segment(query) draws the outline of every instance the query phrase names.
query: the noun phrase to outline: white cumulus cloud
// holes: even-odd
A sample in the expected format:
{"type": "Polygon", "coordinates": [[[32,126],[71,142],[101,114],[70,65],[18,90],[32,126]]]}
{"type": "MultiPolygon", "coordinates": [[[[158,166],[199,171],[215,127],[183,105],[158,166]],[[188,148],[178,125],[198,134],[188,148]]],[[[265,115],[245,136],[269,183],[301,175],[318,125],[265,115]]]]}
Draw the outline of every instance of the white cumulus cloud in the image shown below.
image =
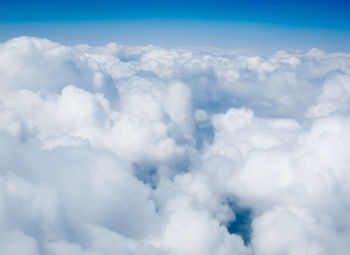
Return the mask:
{"type": "Polygon", "coordinates": [[[293,254],[349,254],[350,224],[350,149],[350,53],[330,53],[315,49],[306,52],[281,50],[271,55],[255,55],[232,50],[200,49],[166,49],[153,46],[126,46],[112,43],[99,47],[84,45],[69,47],[44,39],[29,37],[19,37],[0,44],[0,253],[24,255],[41,254],[56,255],[67,254],[98,255],[121,254],[197,255],[226,254],[266,255],[293,254]]]}

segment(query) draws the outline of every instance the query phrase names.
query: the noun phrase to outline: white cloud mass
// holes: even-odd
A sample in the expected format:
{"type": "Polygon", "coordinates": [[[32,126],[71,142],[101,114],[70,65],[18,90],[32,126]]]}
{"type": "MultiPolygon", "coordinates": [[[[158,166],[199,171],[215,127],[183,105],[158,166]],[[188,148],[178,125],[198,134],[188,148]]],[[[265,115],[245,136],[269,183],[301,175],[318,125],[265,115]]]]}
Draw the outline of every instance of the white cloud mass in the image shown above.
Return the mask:
{"type": "Polygon", "coordinates": [[[124,46],[113,43],[100,47],[81,45],[70,47],[39,38],[19,37],[0,44],[0,253],[19,255],[110,255],[114,254],[161,255],[217,255],[350,254],[350,53],[328,53],[315,48],[309,51],[279,51],[271,55],[256,56],[238,51],[207,49],[165,49],[152,46],[138,47],[124,46]]]}

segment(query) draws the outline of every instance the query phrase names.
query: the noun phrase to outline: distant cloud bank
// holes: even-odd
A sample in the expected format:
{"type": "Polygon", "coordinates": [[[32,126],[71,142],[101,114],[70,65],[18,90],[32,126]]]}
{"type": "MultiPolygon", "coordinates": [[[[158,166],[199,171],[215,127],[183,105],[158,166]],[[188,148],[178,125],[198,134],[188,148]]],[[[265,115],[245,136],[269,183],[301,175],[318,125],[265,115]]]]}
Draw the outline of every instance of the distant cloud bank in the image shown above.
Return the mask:
{"type": "Polygon", "coordinates": [[[43,39],[28,37],[17,37],[0,45],[0,253],[22,255],[57,255],[66,254],[83,255],[142,254],[197,255],[254,254],[258,255],[301,254],[348,254],[350,235],[350,53],[329,53],[314,49],[304,52],[279,51],[269,56],[258,56],[246,52],[211,49],[166,49],[153,46],[137,47],[120,45],[113,43],[100,47],[85,45],[70,47],[43,39]]]}

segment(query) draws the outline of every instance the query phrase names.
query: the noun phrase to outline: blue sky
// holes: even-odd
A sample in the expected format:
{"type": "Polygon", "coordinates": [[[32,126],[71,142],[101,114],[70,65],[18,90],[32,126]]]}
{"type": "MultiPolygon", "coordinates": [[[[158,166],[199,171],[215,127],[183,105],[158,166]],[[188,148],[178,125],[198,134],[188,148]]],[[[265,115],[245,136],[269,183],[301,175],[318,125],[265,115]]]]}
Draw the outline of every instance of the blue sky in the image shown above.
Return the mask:
{"type": "Polygon", "coordinates": [[[222,0],[216,1],[119,1],[106,0],[94,1],[90,0],[82,1],[37,1],[1,0],[0,17],[0,40],[3,41],[18,35],[30,35],[47,38],[69,44],[83,43],[98,44],[114,41],[133,44],[157,44],[163,46],[181,46],[185,45],[194,46],[234,47],[269,48],[302,48],[317,47],[335,50],[347,50],[350,37],[350,3],[345,1],[226,1],[222,0]]]}

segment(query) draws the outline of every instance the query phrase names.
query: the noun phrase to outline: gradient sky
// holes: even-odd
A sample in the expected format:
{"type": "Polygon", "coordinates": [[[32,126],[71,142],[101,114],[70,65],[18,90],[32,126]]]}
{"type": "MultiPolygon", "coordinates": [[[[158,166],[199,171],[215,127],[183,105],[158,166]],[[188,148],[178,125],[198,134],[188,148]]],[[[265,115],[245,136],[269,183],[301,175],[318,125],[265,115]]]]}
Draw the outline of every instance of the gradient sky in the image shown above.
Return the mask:
{"type": "Polygon", "coordinates": [[[95,1],[91,0],[71,1],[64,0],[40,1],[1,0],[0,17],[0,40],[4,41],[19,35],[28,35],[42,37],[68,44],[86,43],[95,44],[100,44],[114,41],[126,44],[154,44],[162,46],[208,46],[232,48],[295,48],[300,49],[316,47],[334,50],[348,50],[350,38],[350,1],[344,1],[253,1],[227,1],[223,0],[213,1],[206,0],[198,1],[119,1],[105,0],[95,1]]]}

